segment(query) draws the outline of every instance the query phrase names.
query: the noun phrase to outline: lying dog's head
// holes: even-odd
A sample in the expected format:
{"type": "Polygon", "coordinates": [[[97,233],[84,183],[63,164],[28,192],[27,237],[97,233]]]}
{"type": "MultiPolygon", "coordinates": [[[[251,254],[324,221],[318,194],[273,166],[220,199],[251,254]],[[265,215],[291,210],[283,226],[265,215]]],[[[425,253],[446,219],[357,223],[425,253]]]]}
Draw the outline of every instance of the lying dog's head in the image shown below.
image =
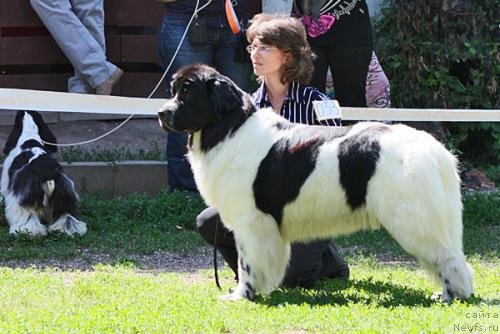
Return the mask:
{"type": "Polygon", "coordinates": [[[21,147],[23,144],[31,146],[38,146],[49,152],[55,153],[58,147],[44,143],[56,143],[56,138],[43,120],[40,114],[34,111],[18,111],[16,115],[14,126],[6,142],[3,153],[7,155],[16,147],[21,147]]]}
{"type": "Polygon", "coordinates": [[[161,126],[169,131],[193,133],[200,130],[242,117],[248,108],[243,108],[250,103],[245,93],[229,79],[207,65],[193,64],[182,68],[174,74],[171,84],[171,93],[172,97],[158,112],[161,126]]]}

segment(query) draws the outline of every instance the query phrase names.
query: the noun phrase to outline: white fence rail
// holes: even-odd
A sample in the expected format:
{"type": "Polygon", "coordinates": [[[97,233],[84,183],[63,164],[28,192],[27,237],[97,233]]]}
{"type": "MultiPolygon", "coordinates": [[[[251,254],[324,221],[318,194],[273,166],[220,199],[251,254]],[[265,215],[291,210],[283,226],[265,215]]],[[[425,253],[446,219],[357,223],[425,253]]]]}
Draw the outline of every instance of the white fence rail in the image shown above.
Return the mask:
{"type": "MultiPolygon", "coordinates": [[[[152,99],[93,95],[19,89],[0,89],[0,109],[15,110],[30,110],[60,112],[94,113],[101,114],[123,114],[156,115],[157,111],[166,101],[165,99],[152,99]]],[[[408,109],[386,108],[358,108],[342,107],[342,118],[346,120],[380,120],[403,121],[433,121],[456,122],[500,122],[500,110],[456,109],[408,109]]]]}

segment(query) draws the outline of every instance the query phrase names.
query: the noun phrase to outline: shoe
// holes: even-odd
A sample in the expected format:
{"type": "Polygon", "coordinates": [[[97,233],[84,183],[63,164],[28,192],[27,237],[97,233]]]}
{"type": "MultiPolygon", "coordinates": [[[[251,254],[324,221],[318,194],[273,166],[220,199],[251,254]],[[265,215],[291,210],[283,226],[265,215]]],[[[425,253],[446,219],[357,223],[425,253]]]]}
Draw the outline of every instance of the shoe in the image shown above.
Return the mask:
{"type": "Polygon", "coordinates": [[[124,72],[119,68],[117,68],[113,74],[108,78],[100,85],[96,88],[96,94],[99,95],[110,95],[114,86],[115,86],[120,79],[124,72]]]}
{"type": "Polygon", "coordinates": [[[329,242],[328,249],[326,256],[326,262],[321,272],[320,276],[322,277],[335,278],[339,278],[346,281],[348,280],[350,273],[349,267],[338,251],[333,242],[329,242]]]}

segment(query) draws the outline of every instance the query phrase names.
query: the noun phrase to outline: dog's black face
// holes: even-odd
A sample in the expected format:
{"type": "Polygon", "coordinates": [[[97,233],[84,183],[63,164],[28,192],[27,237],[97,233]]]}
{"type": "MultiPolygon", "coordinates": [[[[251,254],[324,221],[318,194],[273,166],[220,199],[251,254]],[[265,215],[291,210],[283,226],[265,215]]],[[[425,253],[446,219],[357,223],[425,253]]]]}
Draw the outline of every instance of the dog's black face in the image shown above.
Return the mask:
{"type": "Polygon", "coordinates": [[[57,152],[57,146],[46,144],[38,141],[36,137],[40,137],[41,140],[48,143],[57,143],[56,138],[45,122],[40,114],[35,111],[18,111],[16,117],[13,128],[7,139],[3,152],[6,156],[15,147],[23,144],[29,141],[31,146],[39,146],[49,152],[53,153],[57,152]]]}
{"type": "Polygon", "coordinates": [[[193,133],[207,127],[216,125],[232,117],[236,113],[241,112],[241,107],[243,104],[243,97],[244,93],[229,79],[219,73],[214,69],[208,66],[199,64],[183,67],[174,75],[171,83],[172,91],[172,98],[162,107],[158,113],[161,126],[168,131],[193,133]]]}
{"type": "MultiPolygon", "coordinates": [[[[204,151],[208,151],[237,130],[256,109],[250,101],[250,97],[228,78],[222,75],[209,66],[200,64],[193,64],[180,69],[173,77],[172,84],[172,97],[158,112],[161,126],[168,131],[183,132],[191,134],[201,130],[200,148],[204,151]]],[[[191,139],[188,146],[192,145],[191,139]]]]}

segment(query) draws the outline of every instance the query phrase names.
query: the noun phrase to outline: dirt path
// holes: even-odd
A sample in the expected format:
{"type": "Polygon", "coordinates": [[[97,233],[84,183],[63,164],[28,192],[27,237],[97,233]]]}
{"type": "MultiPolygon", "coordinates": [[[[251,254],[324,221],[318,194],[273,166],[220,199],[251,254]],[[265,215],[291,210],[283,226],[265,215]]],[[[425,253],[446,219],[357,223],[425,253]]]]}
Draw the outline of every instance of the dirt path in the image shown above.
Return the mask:
{"type": "MultiPolygon", "coordinates": [[[[63,270],[69,270],[92,271],[96,265],[100,264],[109,265],[116,265],[117,263],[130,262],[136,265],[139,270],[158,272],[194,272],[201,269],[208,269],[213,268],[213,251],[211,247],[201,247],[191,252],[178,253],[163,251],[158,251],[149,255],[128,254],[119,256],[102,253],[97,253],[86,250],[82,250],[80,254],[70,259],[44,259],[14,260],[0,261],[0,266],[4,267],[19,268],[33,268],[42,269],[57,268],[63,270]]],[[[219,267],[223,267],[224,260],[219,255],[218,260],[219,267]]]]}

